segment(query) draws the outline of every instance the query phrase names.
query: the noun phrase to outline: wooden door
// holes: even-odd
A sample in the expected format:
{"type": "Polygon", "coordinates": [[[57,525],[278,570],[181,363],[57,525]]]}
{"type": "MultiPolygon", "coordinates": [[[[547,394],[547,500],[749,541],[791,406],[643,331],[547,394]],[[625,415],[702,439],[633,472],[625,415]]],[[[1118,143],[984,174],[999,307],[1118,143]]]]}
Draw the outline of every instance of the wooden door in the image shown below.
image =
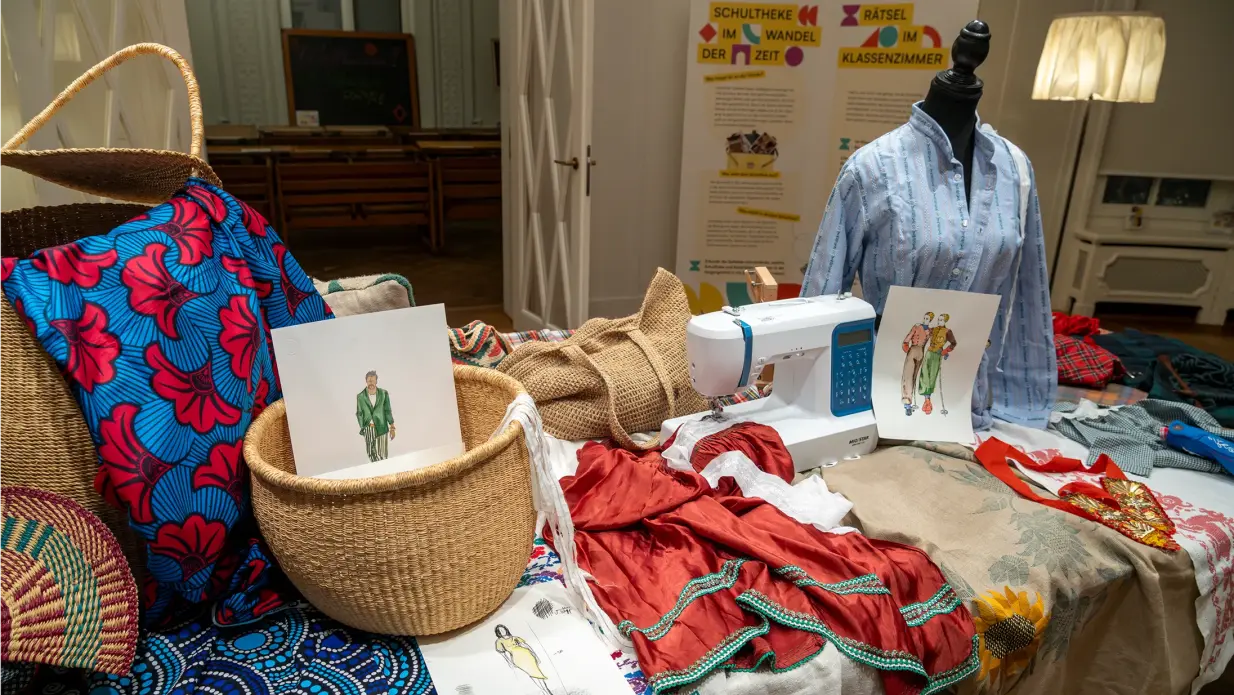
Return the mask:
{"type": "Polygon", "coordinates": [[[588,318],[590,254],[590,146],[592,89],[593,0],[522,0],[501,4],[503,135],[506,146],[502,176],[508,183],[505,210],[505,266],[508,277],[506,307],[517,330],[540,328],[576,328],[588,318]]]}

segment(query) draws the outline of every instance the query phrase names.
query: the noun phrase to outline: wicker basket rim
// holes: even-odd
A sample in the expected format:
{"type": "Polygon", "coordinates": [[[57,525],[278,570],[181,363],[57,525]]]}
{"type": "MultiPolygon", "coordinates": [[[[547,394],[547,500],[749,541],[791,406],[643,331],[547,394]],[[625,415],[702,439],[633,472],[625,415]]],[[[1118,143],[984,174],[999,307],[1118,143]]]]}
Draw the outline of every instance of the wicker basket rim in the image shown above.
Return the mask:
{"type": "Polygon", "coordinates": [[[30,150],[0,150],[0,158],[16,157],[20,158],[27,157],[37,157],[53,155],[92,154],[102,153],[109,154],[116,154],[171,155],[195,162],[204,162],[190,154],[174,150],[166,150],[147,148],[116,148],[99,147],[95,148],[65,148],[30,150]]]}
{"type": "MultiPolygon", "coordinates": [[[[165,160],[172,160],[178,165],[189,167],[189,173],[185,176],[184,185],[191,178],[198,178],[218,187],[222,187],[222,182],[209,164],[205,161],[193,155],[173,150],[164,150],[129,148],[71,148],[67,149],[32,150],[0,150],[0,162],[17,169],[25,171],[25,167],[33,167],[37,161],[86,156],[93,157],[101,155],[150,158],[155,157],[165,160]]],[[[106,196],[126,200],[137,200],[144,203],[153,202],[157,199],[150,196],[124,196],[107,190],[106,196]]],[[[44,172],[26,172],[41,176],[44,172]]],[[[163,196],[158,196],[157,201],[162,202],[163,196]]]]}
{"type": "MultiPolygon", "coordinates": [[[[285,404],[281,399],[266,408],[251,425],[244,439],[244,456],[252,474],[268,485],[285,490],[316,495],[337,496],[384,493],[434,484],[460,474],[497,455],[523,436],[522,424],[516,421],[510,423],[504,431],[458,457],[424,468],[369,478],[349,479],[325,479],[301,476],[283,471],[266,462],[257,445],[266,430],[286,415],[285,404]]],[[[490,369],[465,365],[454,365],[455,381],[486,381],[511,393],[511,399],[525,392],[521,384],[513,378],[490,369]]]]}

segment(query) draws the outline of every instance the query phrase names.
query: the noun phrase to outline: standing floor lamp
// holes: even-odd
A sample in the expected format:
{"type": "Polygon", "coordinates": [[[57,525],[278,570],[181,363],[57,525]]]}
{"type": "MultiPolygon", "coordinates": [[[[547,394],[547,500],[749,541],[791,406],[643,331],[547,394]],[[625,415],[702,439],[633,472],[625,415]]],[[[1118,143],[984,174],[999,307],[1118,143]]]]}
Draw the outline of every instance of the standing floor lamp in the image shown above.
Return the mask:
{"type": "MultiPolygon", "coordinates": [[[[1092,12],[1063,15],[1054,19],[1049,28],[1035,77],[1032,95],[1033,100],[1098,101],[1129,103],[1149,103],[1154,102],[1163,64],[1166,44],[1164,19],[1147,13],[1092,12]]],[[[1078,172],[1090,108],[1085,104],[1078,143],[1063,215],[1063,225],[1056,245],[1051,277],[1057,267],[1060,247],[1066,233],[1068,216],[1078,172]]]]}

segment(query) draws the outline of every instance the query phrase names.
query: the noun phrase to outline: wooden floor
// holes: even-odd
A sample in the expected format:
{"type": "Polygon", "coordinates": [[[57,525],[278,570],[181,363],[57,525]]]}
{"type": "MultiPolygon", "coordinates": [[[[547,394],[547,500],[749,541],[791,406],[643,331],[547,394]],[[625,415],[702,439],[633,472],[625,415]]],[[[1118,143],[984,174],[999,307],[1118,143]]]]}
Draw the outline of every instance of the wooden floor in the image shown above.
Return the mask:
{"type": "Polygon", "coordinates": [[[299,232],[292,241],[292,250],[300,264],[311,277],[325,279],[392,273],[402,275],[410,281],[417,305],[445,304],[448,323],[457,328],[473,320],[483,320],[501,331],[512,331],[512,323],[503,310],[503,272],[500,223],[477,223],[468,225],[452,225],[447,232],[448,242],[444,253],[433,255],[418,238],[400,237],[396,230],[331,230],[299,232]]]}
{"type": "Polygon", "coordinates": [[[1102,328],[1116,331],[1130,328],[1175,338],[1201,350],[1215,354],[1228,361],[1234,362],[1234,320],[1228,320],[1223,327],[1198,325],[1194,320],[1194,310],[1182,310],[1172,307],[1153,307],[1141,305],[1127,306],[1114,305],[1108,308],[1099,307],[1097,318],[1101,321],[1102,328]]]}

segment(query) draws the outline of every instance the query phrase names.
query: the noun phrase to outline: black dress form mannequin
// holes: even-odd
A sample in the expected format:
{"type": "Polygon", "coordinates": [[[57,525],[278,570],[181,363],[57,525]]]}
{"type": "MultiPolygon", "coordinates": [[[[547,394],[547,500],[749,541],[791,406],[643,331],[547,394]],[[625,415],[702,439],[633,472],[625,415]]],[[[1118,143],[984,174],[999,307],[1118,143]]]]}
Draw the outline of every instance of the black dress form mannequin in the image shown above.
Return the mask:
{"type": "Polygon", "coordinates": [[[973,139],[976,122],[976,106],[983,93],[983,81],[974,74],[975,69],[982,64],[988,55],[990,36],[988,25],[980,20],[973,20],[962,29],[951,49],[953,67],[936,73],[921,108],[935,120],[947,135],[955,157],[963,167],[966,200],[970,198],[973,139]]]}

